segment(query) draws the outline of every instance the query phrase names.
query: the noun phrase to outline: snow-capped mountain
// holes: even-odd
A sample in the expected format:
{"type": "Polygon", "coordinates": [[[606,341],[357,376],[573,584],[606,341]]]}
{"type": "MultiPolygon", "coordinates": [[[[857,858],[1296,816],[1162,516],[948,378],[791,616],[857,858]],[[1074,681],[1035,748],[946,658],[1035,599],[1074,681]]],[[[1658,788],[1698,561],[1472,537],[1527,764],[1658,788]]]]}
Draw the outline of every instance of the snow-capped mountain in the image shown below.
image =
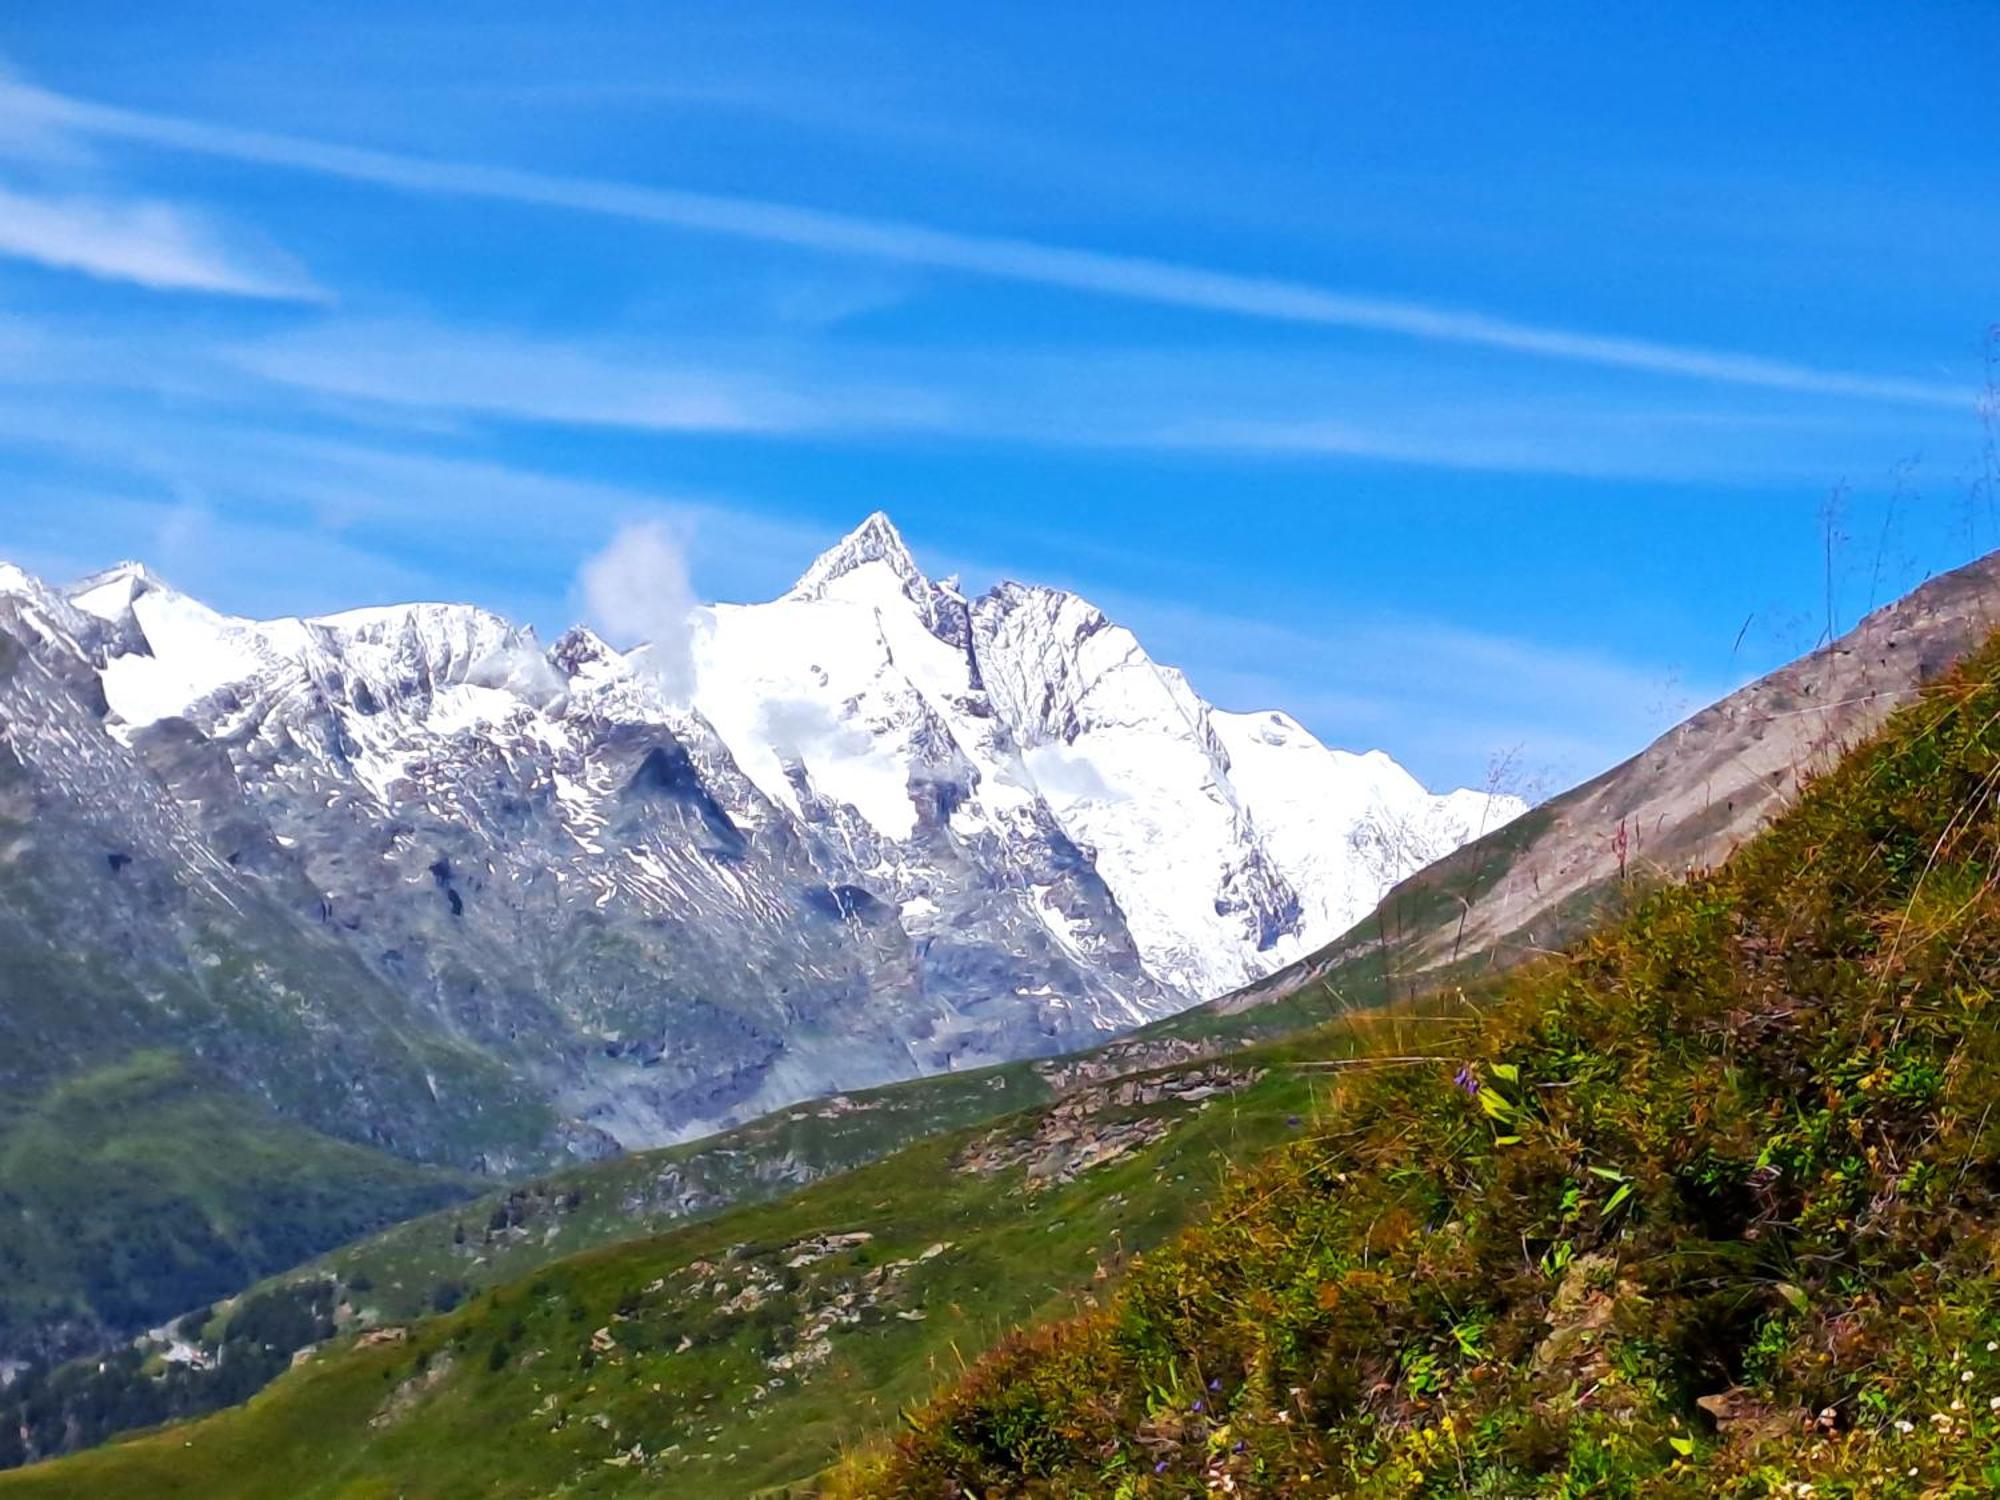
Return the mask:
{"type": "MultiPolygon", "coordinates": [[[[1016,839],[1050,821],[1088,856],[1114,898],[1148,975],[1179,997],[1212,997],[1342,933],[1397,879],[1524,809],[1518,799],[1466,791],[1435,797],[1385,755],[1331,751],[1285,714],[1226,714],[1201,701],[1179,671],[1154,664],[1132,634],[1073,593],[1006,582],[969,602],[953,580],[927,580],[887,517],[877,514],[817,561],[780,601],[705,611],[698,628],[696,705],[762,791],[796,811],[795,776],[825,800],[853,808],[882,838],[907,839],[941,767],[953,786],[969,772],[968,795],[949,814],[956,832],[1016,839]]],[[[1043,904],[1060,934],[1070,923],[1043,904]]]]}
{"type": "Polygon", "coordinates": [[[579,628],[545,648],[532,632],[468,605],[422,604],[268,622],[224,617],[127,564],[62,591],[0,568],[0,916],[11,940],[87,997],[100,1036],[76,1037],[25,1001],[0,1008],[21,1081],[58,1076],[83,1054],[163,1041],[210,1059],[284,1111],[421,1156],[505,1164],[551,1150],[654,1144],[829,1090],[1074,1047],[1237,986],[1323,944],[1368,910],[1389,883],[1521,810],[1517,800],[1466,792],[1434,797],[1384,755],[1331,752],[1285,715],[1222,713],[1074,594],[1008,582],[974,599],[924,573],[880,514],[828,551],[777,601],[701,609],[691,620],[692,698],[655,676],[646,646],[624,654],[579,628]]]}

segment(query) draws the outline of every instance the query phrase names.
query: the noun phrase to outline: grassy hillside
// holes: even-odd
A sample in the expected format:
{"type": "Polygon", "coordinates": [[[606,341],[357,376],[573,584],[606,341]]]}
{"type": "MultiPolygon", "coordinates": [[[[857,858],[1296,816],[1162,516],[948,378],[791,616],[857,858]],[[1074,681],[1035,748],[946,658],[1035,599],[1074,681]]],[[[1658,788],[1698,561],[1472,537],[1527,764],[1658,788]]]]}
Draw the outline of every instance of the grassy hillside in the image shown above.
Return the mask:
{"type": "Polygon", "coordinates": [[[49,1338],[142,1328],[213,1300],[335,1243],[467,1194],[471,1179],[333,1139],[277,1117],[167,1053],[144,1053],[62,1084],[0,1120],[0,1348],[11,1330],[49,1338]]]}
{"type": "Polygon", "coordinates": [[[563,1174],[470,1195],[477,1181],[426,1170],[272,1121],[221,1092],[197,1090],[180,1060],[161,1053],[61,1090],[11,1133],[0,1132],[0,1207],[19,1205],[16,1217],[0,1223],[0,1262],[16,1272],[0,1303],[28,1348],[51,1327],[69,1333],[0,1393],[0,1468],[92,1445],[133,1427],[204,1414],[245,1399],[284,1369],[293,1351],[353,1326],[405,1321],[589,1248],[642,1238],[873,1160],[909,1142],[1048,1099],[1050,1085],[1027,1063],[815,1100],[702,1141],[581,1166],[563,1174]],[[122,1345],[118,1336],[185,1312],[172,1334],[122,1345]],[[199,1360],[165,1363],[174,1340],[199,1360]],[[84,1352],[63,1364],[64,1346],[84,1352]]]}
{"type": "MultiPolygon", "coordinates": [[[[189,1277],[174,1282],[172,1296],[151,1298],[146,1317],[117,1326],[143,1326],[246,1287],[244,1276],[283,1267],[251,1290],[252,1305],[316,1303],[328,1286],[340,1327],[396,1322],[455,1307],[468,1297],[580,1252],[657,1235],[675,1226],[792,1192],[802,1185],[872,1162],[906,1145],[1047,1101],[1055,1092],[1136,1070],[1162,1057],[1184,1061],[1209,1047],[1174,1039],[1116,1044],[1084,1054],[919,1080],[802,1103],[733,1130],[682,1145],[591,1163],[540,1179],[494,1187],[414,1218],[400,1218],[412,1200],[390,1193],[381,1202],[391,1226],[303,1262],[281,1251],[251,1263],[225,1252],[206,1262],[182,1254],[189,1277]]],[[[244,1357],[227,1309],[214,1318],[191,1318],[187,1334],[206,1356],[234,1361],[225,1373],[163,1368],[157,1347],[122,1350],[105,1362],[85,1320],[73,1330],[91,1352],[74,1363],[35,1371],[32,1390],[17,1389],[0,1403],[0,1425],[21,1412],[30,1417],[25,1453],[32,1457],[89,1445],[135,1425],[201,1414],[243,1399],[280,1371],[292,1349],[324,1336],[311,1320],[285,1319],[289,1338],[244,1357]]],[[[322,1217],[302,1214],[285,1221],[302,1251],[348,1238],[322,1217]]],[[[241,1144],[209,1140],[204,1156],[245,1184],[268,1179],[229,1166],[241,1144]]],[[[272,1206],[281,1211],[313,1180],[313,1157],[304,1155],[272,1206]]],[[[107,1211],[96,1238],[117,1244],[116,1218],[107,1211]]],[[[346,1223],[378,1222],[364,1198],[346,1223]]],[[[0,1442],[0,1468],[22,1458],[0,1442]]]]}
{"type": "MultiPolygon", "coordinates": [[[[1102,1291],[1134,1253],[1154,1247],[1201,1212],[1232,1159],[1271,1148],[1300,1129],[1328,1075],[1310,1062],[1385,1045],[1380,1024],[1357,1022],[1300,1042],[1085,1089],[1054,1103],[932,1139],[773,1203],[737,1209],[664,1235],[569,1256],[440,1315],[335,1341],[241,1408],[0,1477],[0,1496],[328,1496],[744,1495],[809,1479],[848,1445],[893,1426],[898,1413],[1022,1321],[1072,1313],[1102,1291]]],[[[1394,1027],[1386,1045],[1401,1046],[1413,1020],[1394,1027]]]]}
{"type": "Polygon", "coordinates": [[[593,1163],[528,1183],[505,1186],[342,1247],[287,1274],[286,1280],[336,1279],[355,1303],[379,1320],[400,1321],[588,1249],[659,1234],[681,1222],[782,1195],[807,1183],[870,1162],[914,1141],[1044,1102],[1052,1091],[1033,1065],[1025,1063],[922,1080],[807,1102],[710,1138],[593,1163]]]}
{"type": "Polygon", "coordinates": [[[1103,1308],[1013,1338],[913,1417],[900,1442],[852,1459],[835,1489],[849,1495],[1978,1495],[2000,1491],[2000,1216],[2000,803],[2000,648],[1990,646],[1853,756],[1720,872],[1656,894],[1597,935],[1505,981],[1454,1038],[1408,1063],[1345,1074],[1310,1133],[1234,1178],[1211,1217],[1142,1263],[1103,1308]]]}

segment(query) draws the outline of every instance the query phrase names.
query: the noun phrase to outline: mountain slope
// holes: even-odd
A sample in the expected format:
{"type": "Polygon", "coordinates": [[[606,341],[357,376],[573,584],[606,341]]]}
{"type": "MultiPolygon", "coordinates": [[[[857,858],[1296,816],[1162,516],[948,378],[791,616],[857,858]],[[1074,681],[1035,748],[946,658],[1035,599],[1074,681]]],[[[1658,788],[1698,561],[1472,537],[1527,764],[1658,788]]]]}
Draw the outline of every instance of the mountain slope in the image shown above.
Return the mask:
{"type": "MultiPolygon", "coordinates": [[[[1435,799],[1377,758],[1339,757],[1289,725],[1294,765],[1234,782],[1220,716],[1082,600],[1008,584],[975,601],[923,575],[887,520],[875,516],[824,557],[780,601],[707,610],[692,624],[693,693],[664,678],[652,647],[621,654],[580,628],[545,649],[531,632],[467,605],[417,604],[263,622],[221,616],[129,563],[62,591],[0,566],[0,1126],[70,1084],[168,1052],[252,1134],[286,1123],[400,1159],[501,1176],[688,1138],[829,1091],[1085,1047],[1299,951],[1330,913],[1406,871],[1429,847],[1306,862],[1260,819],[1305,784],[1341,783],[1355,816],[1423,824],[1461,799],[1435,799]],[[1148,848],[1180,806],[1207,842],[1148,848]],[[1148,746],[1173,776],[1127,779],[1148,746]]],[[[0,1358],[106,1336],[89,1300],[0,1328],[0,1358]]],[[[167,1278],[114,1319],[117,1332],[176,1314],[167,1278]]],[[[353,1202],[313,1220],[353,1228],[381,1220],[353,1202]]]]}
{"type": "MultiPolygon", "coordinates": [[[[1463,792],[1434,798],[1385,756],[1331,752],[1283,715],[1225,715],[1198,699],[1180,673],[1152,662],[1134,637],[1084,600],[1062,591],[1004,582],[975,600],[925,577],[886,518],[877,514],[814,564],[785,597],[768,605],[715,607],[697,632],[695,706],[716,726],[737,762],[772,800],[803,812],[792,775],[828,801],[852,807],[873,837],[906,841],[931,813],[962,837],[1018,847],[1079,850],[1118,908],[1111,922],[1029,869],[1035,914],[1060,944],[1095,950],[1121,924],[1146,974],[1182,998],[1209,998],[1316,945],[1358,917],[1388,883],[1476,833],[1521,811],[1518,801],[1463,792]],[[1403,842],[1386,848],[1376,831],[1393,830],[1403,842]]],[[[905,901],[923,932],[948,926],[921,889],[905,901]]]]}
{"type": "MultiPolygon", "coordinates": [[[[818,1092],[1075,1047],[1168,1012],[1302,951],[1386,883],[1473,830],[1383,759],[1335,756],[1287,720],[1243,732],[1080,599],[1006,584],[974,602],[922,575],[886,519],[873,517],[776,602],[705,610],[695,625],[693,698],[679,703],[641,650],[624,656],[579,630],[544,651],[531,633],[467,606],[411,605],[264,623],[219,616],[128,564],[59,595],[14,571],[0,594],[20,625],[5,747],[33,778],[39,820],[89,830],[28,840],[35,857],[73,862],[63,880],[34,879],[80,914],[120,901],[130,936],[120,943],[61,942],[144,992],[205,924],[227,928],[195,970],[227,968],[222,950],[259,946],[340,978],[372,1021],[329,1023],[321,997],[300,990],[301,1023],[363,1053],[393,1032],[408,1057],[357,1061],[338,1086],[312,1089],[325,1124],[417,1156],[497,1167],[688,1137],[818,1092]],[[1341,791],[1314,839],[1262,830],[1329,789],[1341,791]],[[1393,852],[1342,840],[1363,822],[1417,830],[1393,852]],[[377,1078],[407,1080],[428,1096],[374,1100],[377,1078]]],[[[32,949],[33,890],[6,903],[32,949]]],[[[237,1029],[270,1033],[275,1018],[250,1014],[237,1029]]],[[[1486,818],[1517,809],[1478,798],[1486,818]]]]}
{"type": "Polygon", "coordinates": [[[2000,628],[2000,552],[1934,578],[1871,614],[1832,644],[1780,668],[1688,718],[1630,760],[1445,854],[1391,888],[1367,917],[1316,953],[1211,1002],[1150,1026],[1141,1036],[1268,1035],[1323,1017],[1331,1006],[1371,1003],[1428,988],[1457,965],[1496,969],[1562,944],[1632,885],[1642,887],[1718,863],[1786,807],[1803,787],[2000,628]]]}
{"type": "Polygon", "coordinates": [[[854,1439],[894,1421],[898,1406],[923,1396],[958,1356],[983,1348],[1020,1320],[1073,1310],[1136,1252],[1151,1248],[1201,1209],[1228,1154],[1274,1144],[1310,1106],[1313,1078],[1272,1053],[1222,1067],[1174,1070],[938,1137],[772,1204],[732,1211],[705,1223],[563,1259],[417,1324],[350,1333],[304,1359],[246,1406],[0,1476],[0,1496],[312,1498],[402,1492],[443,1500],[554,1494],[743,1496],[810,1478],[854,1439]]]}
{"type": "Polygon", "coordinates": [[[809,1478],[836,1446],[879,1440],[822,1481],[842,1494],[1730,1494],[1983,1493],[2000,1427],[1991,1227],[2000,1185],[2000,1039],[1990,995],[2000,984],[2000,642],[1909,707],[1719,870],[1661,890],[1573,948],[1387,1027],[1356,1015],[1296,1041],[1103,1084],[1034,1111],[924,1144],[785,1200],[661,1237],[567,1259],[403,1333],[362,1334],[320,1352],[243,1409],[4,1477],[0,1494],[217,1495],[652,1493],[666,1487],[722,1497],[809,1478]],[[1209,1197],[1216,1154],[1237,1162],[1204,1223],[1176,1231],[1209,1197]],[[1031,1327],[961,1373],[958,1360],[1024,1323],[1031,1327]],[[894,1407],[936,1389],[897,1439],[894,1407]]]}
{"type": "Polygon", "coordinates": [[[155,1052],[72,1079],[15,1113],[0,1132],[0,1348],[47,1358],[72,1350],[101,1348],[110,1333],[145,1326],[216,1299],[337,1243],[466,1196],[474,1185],[462,1177],[321,1135],[274,1115],[171,1054],[155,1052]]]}
{"type": "Polygon", "coordinates": [[[1145,1261],[1105,1309],[1007,1344],[918,1415],[895,1448],[851,1465],[839,1493],[917,1496],[1094,1493],[1651,1495],[1969,1494],[1990,1492],[2000,1431],[2000,1312],[1990,1268],[2000,1175],[2000,1023],[1992,999],[2000,980],[2000,641],[1902,712],[1721,869],[1649,895],[1625,918],[1477,996],[1476,1015],[1411,1058],[1343,1073],[1315,1132],[1237,1177],[1207,1222],[1145,1261]]]}

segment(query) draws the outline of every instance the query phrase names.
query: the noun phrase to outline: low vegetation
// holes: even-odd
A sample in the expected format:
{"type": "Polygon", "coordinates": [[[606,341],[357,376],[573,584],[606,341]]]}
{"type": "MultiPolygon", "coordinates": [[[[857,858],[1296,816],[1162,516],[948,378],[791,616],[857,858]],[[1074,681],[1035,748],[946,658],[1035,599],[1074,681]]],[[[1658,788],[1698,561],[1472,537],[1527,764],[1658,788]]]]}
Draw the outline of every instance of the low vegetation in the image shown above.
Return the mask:
{"type": "MultiPolygon", "coordinates": [[[[12,1138],[12,1160],[31,1162],[14,1173],[22,1232],[39,1235],[36,1271],[8,1288],[19,1304],[39,1290],[34,1329],[69,1328],[69,1340],[38,1340],[47,1352],[27,1361],[0,1406],[0,1423],[17,1422],[18,1441],[0,1440],[0,1467],[88,1446],[135,1426],[200,1415],[243,1400],[285,1367],[285,1356],[315,1338],[248,1348],[229,1338],[234,1300],[248,1281],[281,1267],[250,1296],[289,1296],[331,1283],[339,1328],[390,1323],[454,1309],[467,1298],[584,1251],[646,1238],[874,1161],[912,1143],[1041,1103],[1091,1081],[1207,1050],[1180,1038],[1125,1041],[1088,1053],[922,1079],[798,1104],[710,1138],[606,1160],[463,1197],[471,1183],[343,1146],[271,1121],[209,1089],[197,1097],[181,1059],[152,1053],[63,1089],[12,1138]],[[188,1236],[210,1230],[214,1214],[191,1196],[183,1174],[197,1167],[219,1188],[247,1195],[228,1223],[245,1245],[197,1255],[188,1236]],[[385,1176],[379,1203],[367,1178],[345,1221],[298,1207],[321,1178],[344,1183],[364,1160],[385,1176]],[[189,1309],[179,1363],[160,1359],[173,1340],[158,1335],[120,1347],[117,1337],[189,1309]],[[93,1268],[116,1248],[120,1265],[154,1265],[154,1277],[133,1291],[115,1292],[93,1268]],[[384,1219],[401,1221],[298,1265],[299,1256],[384,1219]],[[119,1215],[141,1207],[146,1228],[129,1237],[110,1233],[119,1215]],[[118,1181],[80,1163],[94,1159],[125,1164],[118,1181]],[[449,1207],[408,1219],[410,1207],[450,1198],[449,1207]],[[158,1240],[177,1246],[170,1258],[146,1253],[158,1240]],[[203,1303],[224,1294],[230,1299],[211,1317],[203,1303]],[[35,1195],[69,1193],[73,1208],[35,1195]],[[312,1147],[287,1158],[295,1135],[312,1147]],[[274,1187],[268,1166],[291,1174],[274,1187]],[[64,1364],[63,1349],[86,1351],[64,1364]]],[[[1224,1018],[1211,1046],[1260,1034],[1262,1016],[1224,1018]]]]}
{"type": "Polygon", "coordinates": [[[702,1141],[616,1158],[467,1198],[475,1180],[403,1163],[267,1118],[192,1080],[186,1063],[170,1054],[147,1054],[64,1087],[0,1137],[0,1210],[0,1260],[17,1273],[0,1294],[0,1329],[17,1326],[27,1351],[0,1392],[0,1469],[86,1447],[133,1428],[202,1415],[244,1400],[285,1369],[294,1351],[356,1324],[375,1325],[453,1309],[470,1296],[586,1249],[647,1237],[681,1222],[774,1197],[927,1136],[1047,1099],[1050,1087],[1027,1063],[811,1101],[702,1141]],[[273,1308],[324,1307],[310,1319],[269,1316],[273,1308]],[[129,1343],[119,1336],[177,1320],[129,1343]],[[299,1265],[303,1257],[345,1240],[344,1247],[299,1265]]]}
{"type": "Polygon", "coordinates": [[[275,1116],[169,1053],[145,1052],[70,1080],[0,1118],[0,1359],[44,1362],[186,1313],[323,1249],[468,1194],[472,1179],[336,1140],[275,1116]]]}
{"type": "MultiPolygon", "coordinates": [[[[245,1405],[0,1476],[0,1496],[197,1497],[246,1500],[421,1494],[428,1499],[679,1494],[726,1497],[809,1483],[849,1444],[892,1427],[899,1413],[1017,1325],[1091,1306],[1134,1254],[1158,1245],[1202,1211],[1234,1158],[1267,1150],[1304,1126],[1324,1077],[1287,1048],[1261,1048],[1230,1060],[1087,1086],[1057,1102],[947,1133],[770,1203],[734,1209],[662,1234],[570,1255],[410,1322],[348,1325],[245,1405]]],[[[1313,1056],[1371,1045],[1380,1024],[1362,1022],[1304,1047],[1313,1056]]],[[[346,1280],[342,1300],[359,1307],[378,1290],[346,1280]]]]}
{"type": "Polygon", "coordinates": [[[711,1137],[589,1164],[529,1182],[494,1187],[479,1196],[347,1245],[287,1274],[287,1279],[335,1278],[355,1305],[378,1321],[398,1321],[454,1305],[471,1293],[514,1280],[581,1251],[659,1234],[678,1224],[782,1195],[824,1177],[874,1161],[909,1143],[1041,1103],[1052,1091],[1033,1065],[1025,1063],[922,1080],[804,1102],[711,1137]]]}
{"type": "Polygon", "coordinates": [[[329,1338],[336,1330],[336,1289],[332,1281],[292,1282],[242,1299],[212,1321],[207,1309],[187,1316],[161,1339],[136,1341],[99,1358],[23,1367],[0,1392],[0,1469],[95,1444],[125,1430],[202,1414],[245,1400],[287,1367],[294,1352],[329,1338]]]}
{"type": "Polygon", "coordinates": [[[1342,1071],[1312,1130],[1233,1179],[1209,1219],[1142,1261],[1103,1307],[1013,1337],[911,1415],[899,1441],[851,1457],[833,1487],[849,1496],[1494,1495],[1989,1495],[2000,1490],[2000,1009],[2000,647],[1990,646],[1812,788],[1795,809],[1718,871],[1645,897],[1596,935],[1495,985],[1415,1056],[1342,1071]]]}

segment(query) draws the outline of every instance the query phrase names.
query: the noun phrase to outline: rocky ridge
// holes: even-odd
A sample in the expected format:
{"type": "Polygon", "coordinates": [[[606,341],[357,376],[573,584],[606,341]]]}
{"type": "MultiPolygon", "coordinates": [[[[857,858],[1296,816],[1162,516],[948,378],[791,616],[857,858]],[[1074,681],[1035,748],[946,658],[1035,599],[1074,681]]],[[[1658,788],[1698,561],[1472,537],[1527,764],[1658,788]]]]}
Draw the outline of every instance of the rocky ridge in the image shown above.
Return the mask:
{"type": "Polygon", "coordinates": [[[0,918],[37,985],[6,1012],[1,1086],[32,1090],[139,1045],[172,1044],[286,1115],[408,1155],[496,1169],[681,1139],[830,1091],[1085,1046],[1266,972],[1330,937],[1398,876],[1520,809],[1508,799],[1429,794],[1385,757],[1329,751],[1283,714],[1223,714],[1084,600],[1052,589],[1004,583],[975,599],[927,577],[879,514],[821,557],[780,600],[703,609],[690,621],[691,693],[663,681],[646,646],[624,653],[579,627],[545,648],[531,630],[469,605],[417,604],[263,622],[220,615],[130,563],[59,590],[10,567],[0,574],[0,918]]]}

